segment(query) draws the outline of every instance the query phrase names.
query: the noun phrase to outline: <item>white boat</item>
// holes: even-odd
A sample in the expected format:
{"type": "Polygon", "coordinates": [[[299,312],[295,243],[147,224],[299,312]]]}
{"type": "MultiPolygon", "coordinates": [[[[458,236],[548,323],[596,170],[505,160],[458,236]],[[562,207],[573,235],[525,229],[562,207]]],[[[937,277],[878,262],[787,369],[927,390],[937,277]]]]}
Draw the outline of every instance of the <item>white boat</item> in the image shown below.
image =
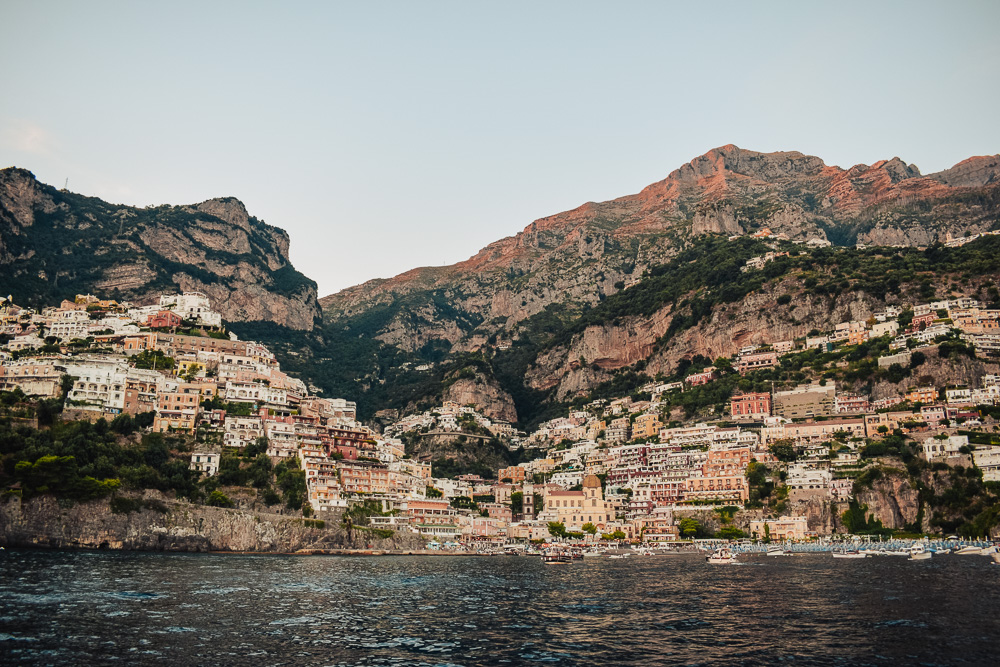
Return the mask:
{"type": "Polygon", "coordinates": [[[909,560],[924,560],[929,559],[933,556],[932,552],[927,550],[923,544],[917,544],[912,546],[910,550],[909,560]]]}
{"type": "Polygon", "coordinates": [[[612,554],[607,557],[610,559],[623,559],[627,558],[627,554],[612,554]]]}
{"type": "Polygon", "coordinates": [[[718,549],[707,557],[707,561],[711,564],[728,564],[737,562],[736,556],[732,552],[730,549],[724,547],[719,549],[718,549]]]}
{"type": "Polygon", "coordinates": [[[981,555],[992,555],[998,553],[998,549],[996,545],[990,545],[992,546],[982,548],[981,555]]]}
{"type": "Polygon", "coordinates": [[[835,551],[831,553],[834,559],[861,559],[866,558],[867,553],[856,550],[846,550],[844,551],[835,551]]]}
{"type": "Polygon", "coordinates": [[[957,555],[982,555],[983,551],[982,547],[972,546],[974,545],[969,545],[961,548],[954,552],[957,555]]]}
{"type": "Polygon", "coordinates": [[[994,564],[996,564],[1000,565],[1000,552],[993,552],[995,553],[991,554],[993,561],[994,564]]]}
{"type": "Polygon", "coordinates": [[[769,549],[766,553],[767,556],[790,556],[792,552],[788,552],[781,548],[775,549],[769,549]]]}
{"type": "Polygon", "coordinates": [[[942,548],[944,549],[931,549],[932,552],[937,556],[946,555],[951,553],[951,549],[947,548],[942,548]]]}
{"type": "Polygon", "coordinates": [[[543,552],[542,559],[543,563],[547,565],[562,564],[566,564],[570,563],[572,559],[570,553],[560,550],[550,550],[543,552]]]}

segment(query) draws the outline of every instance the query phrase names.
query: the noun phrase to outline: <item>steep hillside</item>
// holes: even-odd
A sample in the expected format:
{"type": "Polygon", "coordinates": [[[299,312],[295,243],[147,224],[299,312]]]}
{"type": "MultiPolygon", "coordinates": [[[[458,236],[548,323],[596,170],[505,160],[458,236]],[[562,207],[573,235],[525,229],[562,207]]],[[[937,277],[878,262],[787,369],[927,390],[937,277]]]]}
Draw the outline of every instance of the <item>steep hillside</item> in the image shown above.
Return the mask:
{"type": "Polygon", "coordinates": [[[751,234],[766,227],[795,241],[828,240],[837,245],[926,245],[949,234],[956,235],[993,228],[1000,210],[1000,159],[996,156],[971,158],[948,170],[927,176],[897,158],[847,169],[825,165],[821,159],[796,152],[760,153],[726,145],[693,160],[637,194],[601,203],[593,203],[533,222],[520,233],[487,246],[469,260],[450,266],[416,269],[387,280],[375,280],[321,299],[326,319],[348,326],[360,322],[382,341],[415,353],[443,347],[466,351],[479,349],[498,333],[556,303],[575,309],[592,305],[628,284],[650,267],[661,264],[694,238],[704,233],[751,234]]]}
{"type": "MultiPolygon", "coordinates": [[[[992,308],[1000,308],[1000,236],[986,236],[956,249],[935,244],[927,248],[811,248],[800,244],[708,235],[695,240],[669,262],[650,268],[636,284],[603,299],[595,306],[574,311],[557,303],[503,331],[504,345],[475,352],[434,351],[433,362],[373,338],[374,320],[365,322],[367,334],[329,322],[311,335],[260,325],[242,325],[241,334],[269,340],[285,367],[298,372],[329,394],[352,396],[365,418],[384,408],[408,410],[431,407],[446,398],[479,405],[497,419],[515,419],[526,425],[563,413],[569,404],[633,393],[652,379],[679,380],[691,366],[734,355],[743,346],[796,339],[850,320],[866,320],[887,305],[920,303],[953,295],[973,296],[992,308]],[[769,244],[789,254],[770,261],[761,269],[741,271],[746,260],[772,250],[769,244]]],[[[877,398],[906,389],[901,379],[887,380],[860,359],[837,359],[844,368],[831,375],[833,368],[805,353],[802,358],[768,378],[759,390],[770,388],[770,381],[794,384],[814,376],[831,378],[877,398]]],[[[959,359],[937,360],[929,353],[926,370],[943,382],[967,384],[994,369],[959,359]]],[[[741,378],[737,375],[713,384],[713,397],[684,391],[685,410],[722,406],[741,378]]],[[[862,357],[880,352],[871,348],[862,357]]]]}
{"type": "Polygon", "coordinates": [[[315,283],[294,269],[288,259],[289,237],[284,231],[249,216],[243,204],[234,198],[211,199],[196,205],[137,208],[110,203],[40,184],[29,171],[9,167],[0,171],[0,293],[13,295],[16,302],[27,305],[42,305],[90,292],[117,299],[137,299],[160,292],[181,290],[205,292],[228,321],[270,321],[295,329],[310,330],[319,316],[315,283]]]}
{"type": "MultiPolygon", "coordinates": [[[[601,203],[593,203],[533,222],[518,235],[493,243],[468,260],[452,266],[415,269],[391,279],[372,281],[323,298],[324,336],[336,341],[315,354],[331,367],[343,362],[352,366],[351,375],[331,369],[332,385],[372,408],[417,405],[437,394],[451,373],[467,364],[489,362],[496,383],[482,380],[485,401],[497,383],[513,397],[521,421],[552,403],[587,393],[638,364],[668,374],[680,358],[697,354],[727,355],[746,342],[789,337],[838,323],[847,312],[858,313],[900,298],[897,290],[917,277],[907,274],[886,282],[873,273],[858,292],[839,272],[831,277],[836,306],[828,306],[830,292],[800,304],[796,315],[781,319],[771,307],[781,290],[797,294],[796,279],[820,278],[836,251],[806,249],[805,242],[816,240],[841,245],[920,247],[946,238],[998,228],[1000,217],[1000,156],[973,157],[948,170],[927,176],[897,158],[843,169],[797,152],[759,153],[729,145],[710,151],[636,194],[601,203]],[[814,258],[815,266],[787,277],[785,286],[768,285],[738,271],[746,259],[769,249],[752,235],[767,228],[814,258]],[[429,362],[436,364],[431,370],[413,371],[429,362]],[[714,294],[707,303],[701,287],[714,294]]],[[[900,259],[920,255],[900,250],[900,259]]],[[[851,251],[850,257],[865,257],[865,251],[851,251]]],[[[791,261],[770,265],[769,273],[791,261]]]]}

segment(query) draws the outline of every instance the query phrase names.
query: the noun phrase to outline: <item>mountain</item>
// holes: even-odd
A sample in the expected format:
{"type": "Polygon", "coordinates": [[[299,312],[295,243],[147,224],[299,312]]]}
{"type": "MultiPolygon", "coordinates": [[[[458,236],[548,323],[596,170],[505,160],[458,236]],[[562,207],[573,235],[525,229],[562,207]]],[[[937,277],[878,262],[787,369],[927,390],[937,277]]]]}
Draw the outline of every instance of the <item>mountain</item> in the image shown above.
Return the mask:
{"type": "Polygon", "coordinates": [[[1000,208],[1000,156],[973,157],[946,171],[926,176],[897,158],[847,169],[825,165],[821,159],[796,152],[760,153],[729,145],[710,151],[636,194],[601,203],[588,203],[576,209],[537,220],[516,235],[491,244],[466,261],[451,266],[418,268],[386,280],[374,280],[320,299],[327,320],[379,317],[378,339],[410,351],[444,343],[462,350],[477,350],[492,336],[554,303],[591,306],[646,270],[668,259],[693,238],[706,233],[749,234],[766,227],[795,241],[819,239],[839,245],[927,245],[937,238],[990,229],[1000,208]]]}
{"type": "MultiPolygon", "coordinates": [[[[898,158],[842,169],[798,152],[759,153],[728,145],[707,152],[638,193],[602,203],[588,203],[573,210],[536,220],[516,235],[491,244],[466,261],[451,266],[418,268],[386,280],[374,280],[320,299],[327,333],[373,342],[382,356],[352,380],[372,398],[384,393],[378,385],[401,384],[400,363],[438,362],[443,369],[473,355],[492,355],[498,342],[505,348],[513,341],[548,338],[572,329],[589,312],[593,318],[602,303],[709,235],[749,237],[766,229],[800,244],[810,241],[844,246],[927,246],[945,238],[997,228],[1000,209],[1000,156],[973,157],[941,172],[925,176],[898,158]]],[[[661,323],[634,322],[637,337],[650,339],[631,352],[612,340],[599,352],[589,343],[581,357],[616,359],[570,372],[578,346],[554,360],[550,357],[513,364],[506,378],[478,369],[476,375],[484,393],[495,394],[498,385],[524,405],[543,400],[538,392],[558,391],[559,398],[575,395],[609,379],[608,371],[645,360],[653,341],[671,326],[674,312],[660,312],[661,323]]],[[[710,261],[726,262],[731,275],[733,268],[724,249],[710,261]]],[[[343,357],[332,346],[326,356],[334,362],[343,357]]],[[[373,401],[380,406],[390,399],[384,396],[373,401]]],[[[709,261],[703,253],[690,261],[709,261]]]]}
{"type": "Polygon", "coordinates": [[[79,293],[96,293],[110,298],[138,300],[165,291],[197,291],[205,293],[227,321],[269,321],[292,329],[311,330],[320,315],[315,283],[294,269],[288,258],[289,240],[287,233],[250,216],[239,199],[217,198],[194,205],[138,208],[111,203],[62,190],[39,182],[30,171],[9,167],[0,171],[0,293],[13,295],[16,302],[34,306],[51,304],[79,293]]]}

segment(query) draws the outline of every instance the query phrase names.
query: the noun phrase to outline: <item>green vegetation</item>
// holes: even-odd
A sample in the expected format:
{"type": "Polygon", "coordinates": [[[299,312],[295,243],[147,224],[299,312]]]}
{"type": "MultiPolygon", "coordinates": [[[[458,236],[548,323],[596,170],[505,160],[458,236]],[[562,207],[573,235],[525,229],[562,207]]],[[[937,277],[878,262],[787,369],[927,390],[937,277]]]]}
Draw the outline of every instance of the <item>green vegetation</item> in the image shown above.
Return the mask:
{"type": "Polygon", "coordinates": [[[370,525],[372,516],[390,516],[391,513],[382,512],[380,502],[373,500],[366,500],[360,503],[353,503],[342,516],[342,525],[350,538],[355,530],[361,530],[383,539],[391,538],[394,534],[394,530],[388,529],[375,528],[370,525]]]}
{"type": "Polygon", "coordinates": [[[202,265],[177,263],[163,255],[165,245],[190,244],[203,250],[208,260],[229,265],[250,264],[268,284],[263,285],[275,293],[288,296],[315,289],[315,283],[288,265],[272,272],[267,259],[275,254],[274,229],[254,217],[249,218],[249,253],[235,253],[229,248],[217,250],[202,245],[193,229],[201,219],[226,224],[207,213],[184,207],[163,206],[139,208],[109,203],[39,183],[37,187],[43,196],[53,199],[53,207],[36,206],[33,210],[33,222],[17,234],[4,234],[3,243],[11,259],[0,274],[0,292],[13,295],[15,303],[33,307],[49,306],[80,293],[90,293],[106,278],[108,269],[123,266],[140,266],[152,277],[136,291],[114,289],[105,296],[118,300],[146,295],[157,291],[166,292],[178,291],[172,276],[182,273],[208,284],[226,283],[226,278],[208,270],[202,265]],[[149,238],[162,238],[166,233],[174,238],[150,245],[149,238]]]}
{"type": "Polygon", "coordinates": [[[175,360],[159,350],[144,350],[131,358],[131,362],[134,367],[141,369],[170,370],[175,367],[175,360]]]}
{"type": "Polygon", "coordinates": [[[199,500],[203,494],[197,482],[197,474],[188,469],[189,455],[174,449],[184,443],[155,433],[145,435],[138,442],[123,439],[103,419],[94,424],[87,422],[55,422],[51,428],[39,430],[25,426],[13,426],[9,420],[0,420],[0,484],[8,486],[19,482],[24,496],[47,493],[72,500],[85,500],[107,496],[118,489],[127,490],[156,489],[162,491],[170,491],[192,500],[199,500]]]}
{"type": "MultiPolygon", "coordinates": [[[[524,378],[540,354],[570,341],[588,326],[621,323],[627,318],[648,315],[670,305],[676,315],[656,347],[668,346],[676,335],[713,317],[721,306],[736,303],[748,294],[789,279],[794,282],[777,297],[778,311],[793,319],[795,305],[803,299],[829,299],[854,290],[882,299],[891,294],[916,299],[933,293],[933,286],[945,281],[1000,274],[1000,237],[987,237],[953,250],[936,244],[923,251],[909,248],[805,248],[786,243],[781,247],[791,255],[768,262],[761,270],[740,271],[747,259],[769,251],[763,241],[745,237],[731,241],[714,236],[698,237],[668,263],[650,269],[640,283],[609,296],[591,308],[568,304],[552,304],[501,335],[512,339],[512,346],[491,355],[451,353],[449,345],[437,340],[410,354],[373,338],[391,322],[415,317],[405,309],[423,305],[433,309],[436,318],[451,319],[468,332],[480,319],[456,310],[441,291],[413,294],[352,317],[329,320],[313,334],[289,331],[267,324],[239,324],[232,327],[243,337],[255,338],[272,345],[284,368],[301,374],[329,394],[357,399],[362,418],[382,408],[429,407],[441,398],[441,388],[458,377],[477,375],[494,380],[514,398],[521,425],[527,428],[596,398],[631,395],[645,382],[679,380],[708,360],[684,359],[672,376],[649,377],[643,361],[611,373],[610,379],[587,395],[565,403],[555,399],[554,390],[542,391],[525,386],[524,378]],[[414,371],[420,363],[435,363],[431,370],[414,371]]],[[[668,408],[681,408],[688,417],[706,413],[719,415],[732,391],[768,390],[773,381],[778,388],[820,378],[850,383],[901,382],[918,366],[879,368],[875,359],[889,350],[887,337],[826,352],[807,350],[785,357],[778,368],[740,376],[725,371],[717,381],[668,396],[668,408]]],[[[953,339],[942,342],[941,356],[949,359],[973,353],[963,342],[953,339]]],[[[1000,291],[987,285],[979,288],[978,298],[1000,307],[1000,291]]]]}

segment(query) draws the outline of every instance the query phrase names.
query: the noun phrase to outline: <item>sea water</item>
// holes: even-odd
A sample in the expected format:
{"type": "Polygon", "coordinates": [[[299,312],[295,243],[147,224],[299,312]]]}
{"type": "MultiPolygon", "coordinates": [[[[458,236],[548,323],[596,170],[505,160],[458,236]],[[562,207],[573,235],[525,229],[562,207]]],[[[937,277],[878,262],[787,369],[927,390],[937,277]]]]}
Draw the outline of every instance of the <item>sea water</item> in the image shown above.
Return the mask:
{"type": "Polygon", "coordinates": [[[917,562],[891,557],[836,561],[827,553],[784,558],[752,557],[736,565],[711,565],[698,555],[642,556],[619,560],[589,558],[566,565],[543,565],[539,558],[442,556],[312,557],[7,550],[0,554],[0,660],[3,664],[404,665],[647,665],[704,664],[875,665],[1000,665],[1000,570],[988,557],[950,555],[917,562]]]}

